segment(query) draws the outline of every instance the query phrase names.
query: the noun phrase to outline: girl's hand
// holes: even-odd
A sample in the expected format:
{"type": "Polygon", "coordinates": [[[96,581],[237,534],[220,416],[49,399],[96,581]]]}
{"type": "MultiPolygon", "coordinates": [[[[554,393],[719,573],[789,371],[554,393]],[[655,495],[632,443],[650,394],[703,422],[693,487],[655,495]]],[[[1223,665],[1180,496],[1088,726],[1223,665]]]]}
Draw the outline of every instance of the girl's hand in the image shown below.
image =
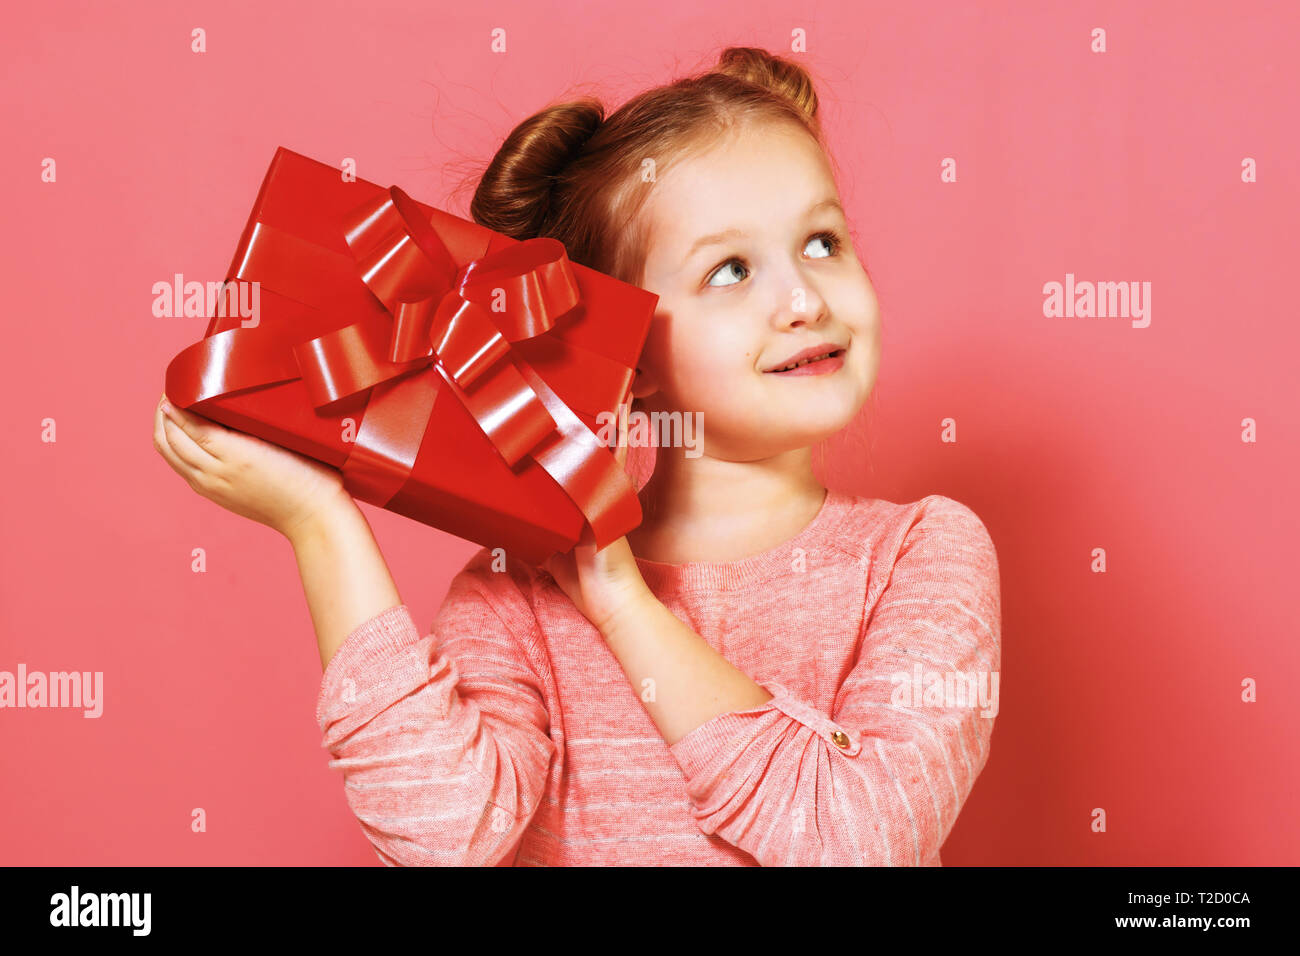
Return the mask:
{"type": "MultiPolygon", "coordinates": [[[[594,544],[578,544],[570,553],[552,555],[542,566],[593,625],[604,633],[617,616],[652,594],[642,577],[626,535],[597,551],[594,544]]],[[[620,466],[624,466],[627,458],[627,437],[620,405],[618,445],[615,456],[620,466]]]]}
{"type": "Polygon", "coordinates": [[[338,470],[254,436],[230,429],[203,416],[171,406],[164,395],[154,413],[154,447],[175,471],[183,477],[194,491],[232,512],[265,525],[289,537],[307,521],[329,509],[345,503],[355,507],[338,470]]]}

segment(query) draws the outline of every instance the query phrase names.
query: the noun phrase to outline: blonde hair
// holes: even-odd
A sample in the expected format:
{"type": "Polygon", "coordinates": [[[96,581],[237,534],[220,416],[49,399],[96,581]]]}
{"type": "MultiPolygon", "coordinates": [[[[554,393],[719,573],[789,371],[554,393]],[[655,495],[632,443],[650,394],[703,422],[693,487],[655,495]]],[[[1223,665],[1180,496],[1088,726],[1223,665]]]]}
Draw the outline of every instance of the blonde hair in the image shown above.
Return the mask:
{"type": "MultiPolygon", "coordinates": [[[[706,71],[639,93],[606,118],[604,105],[592,96],[554,103],[529,116],[512,129],[479,178],[469,209],[473,221],[518,240],[542,236],[560,239],[572,260],[634,285],[643,285],[648,226],[638,214],[650,191],[641,188],[644,161],[653,159],[655,176],[663,175],[675,160],[715,143],[742,122],[758,118],[797,123],[825,150],[813,78],[800,64],[754,47],[728,47],[721,52],[715,65],[706,71]]],[[[633,470],[653,469],[653,462],[632,464],[633,470]]]]}
{"type": "Polygon", "coordinates": [[[470,205],[471,218],[482,225],[517,239],[545,236],[561,240],[572,260],[632,284],[641,285],[646,251],[645,227],[636,216],[649,191],[641,189],[643,162],[653,160],[656,175],[663,174],[675,159],[715,141],[740,121],[759,116],[796,122],[824,146],[812,78],[801,66],[755,47],[725,48],[712,70],[642,92],[606,118],[604,106],[593,97],[552,104],[522,121],[509,133],[481,176],[470,205]]]}

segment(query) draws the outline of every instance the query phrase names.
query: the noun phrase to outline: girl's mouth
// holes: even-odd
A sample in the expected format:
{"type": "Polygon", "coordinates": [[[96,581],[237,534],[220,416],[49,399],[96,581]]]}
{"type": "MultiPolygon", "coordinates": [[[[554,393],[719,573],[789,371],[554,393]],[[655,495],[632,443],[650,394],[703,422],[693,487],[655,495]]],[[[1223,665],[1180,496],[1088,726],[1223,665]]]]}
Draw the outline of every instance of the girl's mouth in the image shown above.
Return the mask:
{"type": "Polygon", "coordinates": [[[811,375],[820,375],[833,373],[843,366],[844,349],[836,349],[824,356],[795,363],[793,367],[763,373],[785,377],[811,375]]]}

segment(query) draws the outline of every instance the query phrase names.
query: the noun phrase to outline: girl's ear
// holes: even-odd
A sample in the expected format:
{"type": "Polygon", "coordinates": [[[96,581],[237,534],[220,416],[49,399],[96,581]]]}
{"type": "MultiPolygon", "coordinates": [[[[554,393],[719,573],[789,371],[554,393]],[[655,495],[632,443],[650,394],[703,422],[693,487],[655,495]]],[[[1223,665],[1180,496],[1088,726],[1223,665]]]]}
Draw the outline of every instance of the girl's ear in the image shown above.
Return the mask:
{"type": "Polygon", "coordinates": [[[633,398],[641,399],[659,391],[659,385],[652,373],[643,368],[638,367],[632,384],[631,391],[633,398]]]}

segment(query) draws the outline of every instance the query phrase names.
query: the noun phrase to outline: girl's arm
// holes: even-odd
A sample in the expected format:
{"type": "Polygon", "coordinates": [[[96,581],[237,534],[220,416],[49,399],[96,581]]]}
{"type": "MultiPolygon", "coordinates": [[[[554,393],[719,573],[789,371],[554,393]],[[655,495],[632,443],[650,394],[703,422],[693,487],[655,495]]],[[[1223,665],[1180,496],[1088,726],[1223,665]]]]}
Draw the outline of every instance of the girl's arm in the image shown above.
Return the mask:
{"type": "Polygon", "coordinates": [[[364,516],[345,490],[338,470],[161,401],[154,413],[154,447],[195,492],[226,509],[276,530],[292,543],[318,639],[323,675],[315,713],[334,767],[343,771],[347,801],[382,861],[389,864],[510,865],[541,798],[556,746],[549,736],[550,714],[540,675],[547,664],[537,655],[536,621],[518,588],[491,571],[486,548],[453,581],[432,631],[422,636],[398,593],[364,516]]]}
{"type": "Polygon", "coordinates": [[[335,504],[302,523],[287,535],[293,549],[318,641],[322,670],[326,667],[346,638],[362,624],[381,612],[402,603],[394,581],[366,519],[354,501],[345,495],[335,504]]]}
{"type": "Polygon", "coordinates": [[[989,754],[1000,680],[1001,602],[997,553],[985,525],[965,504],[933,495],[906,538],[884,589],[871,609],[860,654],[828,715],[772,680],[758,685],[718,656],[707,643],[650,594],[602,618],[602,634],[636,690],[649,678],[658,684],[656,702],[644,704],[684,773],[698,826],[751,854],[763,865],[925,865],[935,859],[989,754]],[[936,670],[993,691],[987,708],[921,694],[899,703],[899,677],[936,670]]]}
{"type": "Polygon", "coordinates": [[[551,736],[545,661],[537,652],[539,633],[525,598],[508,576],[491,571],[491,554],[484,548],[453,578],[436,620],[426,633],[417,627],[406,604],[384,610],[348,635],[325,669],[315,713],[333,769],[342,771],[346,800],[382,862],[391,865],[512,865],[545,790],[549,768],[558,750],[551,736]]]}
{"type": "Polygon", "coordinates": [[[322,663],[325,667],[348,633],[377,612],[401,603],[390,574],[363,514],[345,489],[340,471],[256,437],[231,429],[194,412],[172,407],[164,395],[154,412],[154,447],[194,491],[229,511],[272,528],[292,542],[317,635],[322,663]]]}

